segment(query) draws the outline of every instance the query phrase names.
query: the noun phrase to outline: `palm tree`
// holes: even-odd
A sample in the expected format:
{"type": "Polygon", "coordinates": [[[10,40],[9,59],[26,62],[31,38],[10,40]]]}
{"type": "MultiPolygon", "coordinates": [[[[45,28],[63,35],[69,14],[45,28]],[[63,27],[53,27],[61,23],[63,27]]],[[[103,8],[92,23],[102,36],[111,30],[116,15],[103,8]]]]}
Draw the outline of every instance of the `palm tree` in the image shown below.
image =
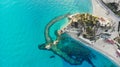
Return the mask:
{"type": "Polygon", "coordinates": [[[86,27],[86,23],[85,23],[83,14],[81,14],[81,23],[84,28],[84,31],[86,27]]]}

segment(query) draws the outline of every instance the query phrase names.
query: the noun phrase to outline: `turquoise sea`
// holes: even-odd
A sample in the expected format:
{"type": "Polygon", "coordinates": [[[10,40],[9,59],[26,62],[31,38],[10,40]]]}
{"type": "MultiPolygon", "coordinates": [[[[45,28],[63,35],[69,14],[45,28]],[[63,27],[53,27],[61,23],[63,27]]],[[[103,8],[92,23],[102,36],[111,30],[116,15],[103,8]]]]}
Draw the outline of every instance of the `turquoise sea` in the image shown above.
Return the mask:
{"type": "MultiPolygon", "coordinates": [[[[74,66],[69,64],[62,59],[60,57],[49,51],[45,51],[41,50],[38,49],[38,45],[43,43],[45,42],[44,33],[44,29],[47,23],[55,17],[61,15],[68,13],[68,12],[73,13],[79,12],[84,13],[92,13],[92,5],[91,0],[0,0],[0,67],[92,67],[86,62],[85,62],[81,65],[74,66]],[[56,57],[54,58],[50,58],[53,54],[56,57]]],[[[55,30],[61,28],[64,23],[65,21],[66,23],[66,19],[65,19],[63,20],[62,20],[51,27],[50,32],[52,37],[55,38],[54,31],[55,30]]],[[[105,58],[105,57],[97,52],[95,53],[99,56],[96,56],[100,58],[105,58]]],[[[96,66],[98,63],[98,65],[102,63],[99,62],[95,62],[96,66]]],[[[102,59],[101,62],[105,62],[106,65],[106,60],[102,59]]],[[[107,61],[109,61],[108,58],[107,61]]],[[[102,67],[100,66],[99,66],[97,67],[102,67]]],[[[93,52],[94,54],[94,49],[93,52]]]]}

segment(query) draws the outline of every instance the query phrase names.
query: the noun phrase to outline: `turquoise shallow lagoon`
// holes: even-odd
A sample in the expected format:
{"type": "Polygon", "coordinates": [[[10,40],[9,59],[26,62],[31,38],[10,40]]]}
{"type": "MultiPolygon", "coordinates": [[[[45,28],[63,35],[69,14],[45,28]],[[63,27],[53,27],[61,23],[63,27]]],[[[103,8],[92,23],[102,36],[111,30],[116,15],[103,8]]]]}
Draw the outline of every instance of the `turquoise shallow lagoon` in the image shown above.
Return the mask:
{"type": "MultiPolygon", "coordinates": [[[[45,42],[44,33],[44,29],[47,23],[53,18],[57,16],[65,14],[69,12],[72,13],[80,12],[82,13],[86,12],[91,13],[92,11],[92,5],[90,0],[0,0],[0,67],[86,67],[86,65],[90,66],[88,63],[84,62],[82,66],[72,66],[67,63],[62,59],[56,55],[49,51],[45,51],[41,50],[38,49],[38,44],[41,44],[45,42]],[[48,58],[53,55],[55,55],[55,58],[48,58]]],[[[50,32],[52,37],[55,38],[54,31],[55,30],[61,28],[61,27],[66,19],[63,20],[57,23],[51,28],[50,32]]]]}
{"type": "Polygon", "coordinates": [[[94,50],[88,46],[86,45],[85,47],[85,43],[78,41],[74,39],[69,35],[65,33],[61,35],[63,36],[62,37],[60,43],[58,44],[59,48],[63,50],[65,53],[66,51],[74,56],[77,55],[79,57],[81,57],[76,59],[76,60],[83,59],[84,60],[81,65],[72,65],[72,66],[69,64],[65,62],[64,63],[65,66],[63,67],[119,67],[119,66],[107,57],[97,51],[94,50]],[[90,60],[91,61],[88,60],[89,58],[90,60]]]}

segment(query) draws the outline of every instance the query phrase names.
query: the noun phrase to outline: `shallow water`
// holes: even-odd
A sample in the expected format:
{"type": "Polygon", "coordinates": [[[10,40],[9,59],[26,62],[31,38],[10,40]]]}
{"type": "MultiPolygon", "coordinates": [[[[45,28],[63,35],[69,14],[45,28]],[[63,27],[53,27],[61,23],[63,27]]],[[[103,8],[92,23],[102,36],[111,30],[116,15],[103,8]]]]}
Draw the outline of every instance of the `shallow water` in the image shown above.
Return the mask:
{"type": "MultiPolygon", "coordinates": [[[[41,44],[45,42],[44,33],[44,29],[47,23],[53,18],[57,16],[65,14],[69,12],[71,13],[82,12],[82,13],[85,12],[91,13],[92,11],[91,1],[89,0],[67,0],[27,0],[0,0],[0,67],[66,67],[70,66],[68,63],[64,62],[61,58],[56,55],[55,54],[55,58],[50,59],[49,57],[52,55],[54,55],[52,52],[48,51],[43,51],[38,49],[38,44],[41,44]]],[[[61,28],[62,24],[64,20],[59,23],[58,23],[51,28],[51,32],[50,32],[53,38],[55,38],[54,34],[53,33],[54,30],[57,29],[61,28]]],[[[84,62],[84,63],[82,66],[82,67],[86,67],[86,64],[90,65],[88,63],[84,62]]],[[[71,66],[74,67],[78,67],[76,66],[71,66]]]]}
{"type": "MultiPolygon", "coordinates": [[[[91,62],[92,62],[95,67],[117,67],[119,66],[107,57],[95,50],[87,46],[84,45],[86,44],[81,42],[74,40],[76,39],[70,38],[72,37],[65,33],[61,35],[63,36],[62,37],[60,43],[58,45],[59,48],[65,52],[67,51],[67,53],[69,53],[75,56],[76,54],[80,54],[79,57],[81,57],[76,60],[83,59],[85,59],[80,66],[79,64],[78,67],[92,67],[92,64],[86,59],[89,58],[91,62]],[[65,48],[62,48],[63,47],[65,48]]],[[[71,65],[65,62],[64,61],[65,65],[64,67],[76,67],[76,65],[71,66],[71,65]]]]}

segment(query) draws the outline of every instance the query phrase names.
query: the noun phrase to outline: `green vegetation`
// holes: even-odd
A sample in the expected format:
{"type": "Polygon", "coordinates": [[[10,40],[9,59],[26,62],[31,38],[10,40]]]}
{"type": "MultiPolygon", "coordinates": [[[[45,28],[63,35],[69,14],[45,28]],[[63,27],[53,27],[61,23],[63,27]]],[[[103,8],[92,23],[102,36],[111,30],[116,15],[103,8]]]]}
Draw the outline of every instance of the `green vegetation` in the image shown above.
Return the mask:
{"type": "Polygon", "coordinates": [[[110,3],[105,3],[107,7],[109,7],[116,15],[120,16],[120,9],[118,12],[118,4],[114,2],[110,3]]]}
{"type": "Polygon", "coordinates": [[[96,33],[95,35],[96,31],[97,33],[96,29],[99,28],[98,18],[89,14],[79,14],[74,17],[79,21],[77,23],[83,26],[84,30],[83,35],[84,33],[83,37],[88,39],[92,40],[96,39],[95,38],[96,33]]]}

